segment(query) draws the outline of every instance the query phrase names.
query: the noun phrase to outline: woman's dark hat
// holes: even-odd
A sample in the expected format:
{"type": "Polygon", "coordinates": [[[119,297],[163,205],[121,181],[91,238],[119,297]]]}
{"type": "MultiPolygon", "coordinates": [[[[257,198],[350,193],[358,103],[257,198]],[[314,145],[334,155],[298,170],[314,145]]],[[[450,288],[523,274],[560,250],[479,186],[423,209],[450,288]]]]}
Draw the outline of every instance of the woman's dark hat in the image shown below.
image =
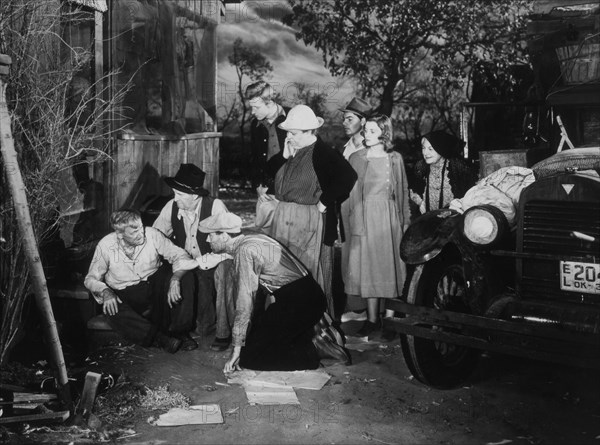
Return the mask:
{"type": "Polygon", "coordinates": [[[167,185],[174,189],[185,193],[196,194],[203,196],[209,195],[209,191],[203,188],[205,176],[205,172],[195,165],[193,164],[181,164],[178,171],[174,177],[167,177],[164,179],[167,185]]]}
{"type": "Polygon", "coordinates": [[[373,111],[371,105],[366,101],[358,97],[354,97],[347,105],[345,108],[340,109],[340,111],[345,112],[351,112],[365,118],[367,118],[371,115],[373,111]]]}
{"type": "Polygon", "coordinates": [[[444,158],[448,159],[453,158],[460,157],[460,156],[465,145],[465,142],[458,138],[442,130],[436,130],[425,135],[423,138],[427,139],[432,146],[434,150],[444,158]]]}

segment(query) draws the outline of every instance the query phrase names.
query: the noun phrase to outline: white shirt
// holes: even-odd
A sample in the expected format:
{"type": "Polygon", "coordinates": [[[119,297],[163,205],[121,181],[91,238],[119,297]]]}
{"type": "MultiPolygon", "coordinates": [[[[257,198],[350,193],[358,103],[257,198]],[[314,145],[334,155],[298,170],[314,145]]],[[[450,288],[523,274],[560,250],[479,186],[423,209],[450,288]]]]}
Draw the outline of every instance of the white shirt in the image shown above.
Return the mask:
{"type": "Polygon", "coordinates": [[[198,266],[198,262],[191,259],[184,250],[176,246],[159,231],[151,227],[145,227],[145,240],[143,244],[136,247],[131,258],[127,256],[120,243],[115,232],[109,234],[100,240],[97,246],[87,275],[84,282],[85,287],[91,291],[98,302],[102,303],[99,294],[108,287],[115,289],[123,289],[146,280],[157,271],[161,264],[161,256],[173,265],[173,271],[194,269],[198,266]]]}
{"type": "MultiPolygon", "coordinates": [[[[198,227],[200,220],[199,216],[202,203],[202,197],[199,201],[198,206],[194,211],[184,211],[178,208],[177,218],[183,221],[185,233],[186,233],[185,251],[196,259],[200,268],[205,270],[215,267],[219,262],[231,257],[227,255],[208,254],[202,255],[197,241],[198,227]]],[[[163,208],[161,212],[153,224],[153,227],[159,230],[168,237],[172,236],[173,230],[171,219],[174,199],[171,199],[163,208]]],[[[214,199],[211,211],[211,216],[227,212],[227,208],[223,202],[218,199],[214,199]]]]}
{"type": "Polygon", "coordinates": [[[344,147],[343,155],[346,160],[348,160],[351,155],[356,152],[364,148],[361,142],[361,145],[357,147],[354,143],[353,138],[350,138],[344,147]]]}

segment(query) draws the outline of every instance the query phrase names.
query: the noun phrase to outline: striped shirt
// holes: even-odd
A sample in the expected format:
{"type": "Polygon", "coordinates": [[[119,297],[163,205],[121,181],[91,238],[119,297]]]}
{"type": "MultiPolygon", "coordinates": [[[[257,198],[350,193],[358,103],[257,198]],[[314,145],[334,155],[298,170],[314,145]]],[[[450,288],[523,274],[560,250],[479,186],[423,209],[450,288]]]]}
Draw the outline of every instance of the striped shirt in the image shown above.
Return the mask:
{"type": "Polygon", "coordinates": [[[289,158],[283,166],[278,170],[275,180],[275,194],[277,199],[281,201],[290,202],[305,205],[314,205],[318,203],[322,192],[313,164],[313,160],[314,143],[297,151],[296,155],[289,158]]]}

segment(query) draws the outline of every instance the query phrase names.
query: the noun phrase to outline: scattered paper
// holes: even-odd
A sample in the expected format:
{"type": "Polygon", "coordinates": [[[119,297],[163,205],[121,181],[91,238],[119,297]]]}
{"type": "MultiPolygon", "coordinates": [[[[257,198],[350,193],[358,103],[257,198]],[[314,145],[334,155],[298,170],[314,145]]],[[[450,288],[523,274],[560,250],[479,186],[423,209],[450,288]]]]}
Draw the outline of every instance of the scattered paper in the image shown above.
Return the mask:
{"type": "Polygon", "coordinates": [[[512,440],[506,439],[504,439],[498,442],[489,442],[485,445],[504,445],[510,443],[512,443],[512,440]]]}
{"type": "Polygon", "coordinates": [[[186,409],[182,408],[172,408],[167,413],[160,415],[158,419],[153,419],[148,422],[151,424],[157,426],[174,426],[200,424],[215,424],[224,422],[220,407],[218,404],[209,404],[207,405],[198,405],[190,406],[186,409]]]}
{"type": "Polygon", "coordinates": [[[271,387],[259,386],[244,386],[248,401],[252,405],[287,405],[294,404],[299,405],[300,403],[293,388],[286,386],[271,387]]]}
{"type": "Polygon", "coordinates": [[[304,371],[262,371],[247,383],[253,386],[257,385],[264,386],[286,386],[296,388],[315,390],[320,390],[329,380],[332,377],[324,371],[312,370],[304,371]]]}
{"type": "Polygon", "coordinates": [[[232,384],[236,384],[243,385],[247,383],[251,380],[254,379],[259,372],[251,370],[244,370],[240,371],[236,371],[231,373],[226,374],[227,379],[227,383],[232,384]]]}

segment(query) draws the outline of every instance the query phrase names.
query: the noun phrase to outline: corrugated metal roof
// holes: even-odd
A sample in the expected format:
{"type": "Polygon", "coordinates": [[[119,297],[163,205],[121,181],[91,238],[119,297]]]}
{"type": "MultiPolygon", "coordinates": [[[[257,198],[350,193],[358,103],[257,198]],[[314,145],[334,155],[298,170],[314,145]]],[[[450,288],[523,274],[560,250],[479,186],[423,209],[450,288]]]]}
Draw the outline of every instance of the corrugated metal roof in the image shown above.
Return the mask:
{"type": "Polygon", "coordinates": [[[100,12],[106,12],[108,8],[106,0],[68,0],[69,2],[94,9],[100,12]]]}

